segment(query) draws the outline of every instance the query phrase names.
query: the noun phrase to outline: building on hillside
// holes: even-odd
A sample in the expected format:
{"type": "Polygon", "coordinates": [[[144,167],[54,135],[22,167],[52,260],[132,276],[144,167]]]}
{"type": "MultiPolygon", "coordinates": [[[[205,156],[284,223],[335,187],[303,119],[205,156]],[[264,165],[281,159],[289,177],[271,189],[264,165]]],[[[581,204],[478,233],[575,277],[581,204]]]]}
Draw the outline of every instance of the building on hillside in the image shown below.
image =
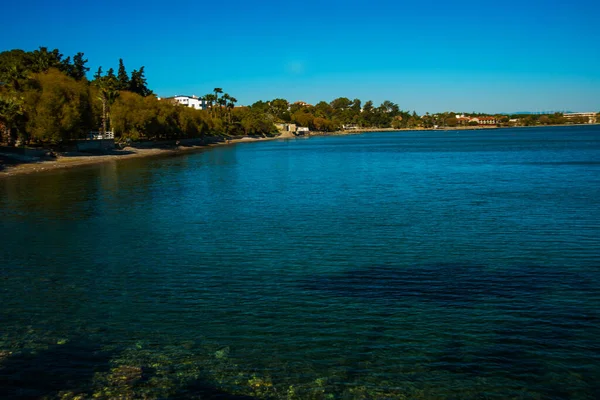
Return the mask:
{"type": "Polygon", "coordinates": [[[298,101],[293,104],[298,105],[302,107],[312,107],[312,105],[303,101],[298,101]]]}
{"type": "Polygon", "coordinates": [[[310,132],[308,127],[297,127],[296,134],[297,135],[308,135],[310,132]]]}
{"type": "Polygon", "coordinates": [[[208,109],[208,105],[207,101],[200,98],[194,95],[190,96],[180,95],[168,98],[182,105],[196,109],[203,110],[208,109]]]}

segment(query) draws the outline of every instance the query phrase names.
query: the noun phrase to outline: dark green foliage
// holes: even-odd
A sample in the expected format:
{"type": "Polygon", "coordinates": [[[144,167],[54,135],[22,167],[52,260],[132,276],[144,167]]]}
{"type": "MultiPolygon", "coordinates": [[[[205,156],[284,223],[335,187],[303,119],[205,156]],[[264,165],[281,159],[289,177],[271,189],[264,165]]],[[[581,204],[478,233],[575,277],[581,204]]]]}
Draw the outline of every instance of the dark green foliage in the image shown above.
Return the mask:
{"type": "Polygon", "coordinates": [[[146,79],[144,75],[144,65],[138,70],[133,70],[131,74],[131,78],[129,84],[129,88],[128,90],[132,92],[140,95],[144,97],[148,96],[153,94],[151,90],[148,89],[146,79]]]}
{"type": "Polygon", "coordinates": [[[130,81],[123,62],[123,59],[119,59],[119,64],[117,77],[118,85],[118,89],[121,90],[128,90],[130,87],[130,81]]]}
{"type": "Polygon", "coordinates": [[[79,80],[83,79],[89,70],[90,69],[84,65],[89,61],[87,59],[83,59],[83,53],[79,52],[73,57],[73,63],[71,71],[71,75],[74,79],[79,80]]]}
{"type": "Polygon", "coordinates": [[[102,76],[102,68],[103,67],[99,66],[97,71],[94,75],[94,80],[99,80],[102,76]]]}

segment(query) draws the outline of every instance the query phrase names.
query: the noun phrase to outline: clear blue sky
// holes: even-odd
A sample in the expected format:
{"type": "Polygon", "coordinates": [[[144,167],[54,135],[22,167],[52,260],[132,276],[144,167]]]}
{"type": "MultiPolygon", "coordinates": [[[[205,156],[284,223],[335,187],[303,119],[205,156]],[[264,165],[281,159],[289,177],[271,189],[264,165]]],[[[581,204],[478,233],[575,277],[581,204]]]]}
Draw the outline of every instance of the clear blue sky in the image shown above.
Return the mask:
{"type": "Polygon", "coordinates": [[[262,1],[97,1],[6,1],[0,26],[0,50],[18,48],[33,50],[40,46],[59,48],[66,56],[83,51],[93,72],[98,66],[117,68],[119,58],[123,58],[128,71],[144,65],[149,85],[158,95],[190,94],[203,95],[220,86],[243,104],[280,97],[293,101],[301,100],[313,103],[342,96],[380,103],[387,99],[398,103],[402,109],[434,112],[443,110],[494,112],[560,110],[600,111],[600,2],[591,0],[474,2],[374,0],[353,1],[321,0],[268,2],[262,1]]]}

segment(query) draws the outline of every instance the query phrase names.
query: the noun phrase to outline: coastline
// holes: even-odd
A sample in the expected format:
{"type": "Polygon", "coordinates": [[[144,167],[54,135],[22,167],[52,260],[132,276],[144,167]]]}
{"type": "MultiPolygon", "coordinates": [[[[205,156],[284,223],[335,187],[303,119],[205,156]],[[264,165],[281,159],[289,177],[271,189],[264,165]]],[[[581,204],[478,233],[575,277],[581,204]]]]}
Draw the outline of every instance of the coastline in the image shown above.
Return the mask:
{"type": "MultiPolygon", "coordinates": [[[[86,166],[130,159],[156,157],[190,153],[201,151],[214,147],[232,145],[240,143],[266,141],[284,138],[287,136],[274,136],[276,137],[257,138],[247,137],[235,139],[231,139],[220,142],[205,144],[179,145],[174,145],[167,147],[152,147],[148,148],[138,147],[126,147],[122,149],[100,154],[73,153],[65,155],[59,155],[56,159],[35,161],[26,161],[4,164],[0,162],[0,179],[7,177],[73,168],[80,166],[86,166]]],[[[11,156],[5,154],[4,159],[10,160],[11,156]]],[[[0,154],[1,159],[4,154],[0,154]]]]}
{"type": "MultiPolygon", "coordinates": [[[[155,146],[145,147],[141,145],[134,147],[129,146],[119,150],[114,150],[109,153],[94,154],[86,153],[75,153],[59,155],[56,159],[44,160],[17,161],[10,155],[0,153],[0,179],[7,177],[67,169],[80,166],[85,166],[130,159],[168,156],[201,151],[214,147],[232,145],[239,143],[264,141],[295,138],[297,137],[287,131],[277,136],[260,138],[246,137],[234,139],[226,139],[220,142],[201,144],[198,139],[198,144],[192,143],[184,145],[173,144],[159,147],[155,146]]],[[[515,128],[539,128],[543,126],[522,126],[514,127],[479,126],[475,127],[415,128],[371,128],[330,132],[312,132],[305,137],[356,135],[371,132],[390,132],[433,131],[484,130],[515,128]]],[[[561,127],[574,125],[546,125],[545,127],[561,127]]],[[[600,124],[584,124],[587,126],[600,124]]]]}

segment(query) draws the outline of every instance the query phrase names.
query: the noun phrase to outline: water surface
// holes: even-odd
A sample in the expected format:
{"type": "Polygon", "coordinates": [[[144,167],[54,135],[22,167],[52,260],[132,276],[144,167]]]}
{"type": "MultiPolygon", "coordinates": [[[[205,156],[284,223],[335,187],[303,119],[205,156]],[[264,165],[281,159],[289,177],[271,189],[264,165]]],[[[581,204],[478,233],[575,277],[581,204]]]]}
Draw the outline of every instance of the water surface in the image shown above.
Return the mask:
{"type": "Polygon", "coordinates": [[[66,398],[77,393],[108,398],[122,392],[133,397],[241,396],[287,398],[439,398],[600,399],[600,130],[597,126],[481,131],[383,133],[240,144],[177,157],[120,161],[80,169],[0,179],[0,305],[0,395],[4,398],[66,398]]]}

